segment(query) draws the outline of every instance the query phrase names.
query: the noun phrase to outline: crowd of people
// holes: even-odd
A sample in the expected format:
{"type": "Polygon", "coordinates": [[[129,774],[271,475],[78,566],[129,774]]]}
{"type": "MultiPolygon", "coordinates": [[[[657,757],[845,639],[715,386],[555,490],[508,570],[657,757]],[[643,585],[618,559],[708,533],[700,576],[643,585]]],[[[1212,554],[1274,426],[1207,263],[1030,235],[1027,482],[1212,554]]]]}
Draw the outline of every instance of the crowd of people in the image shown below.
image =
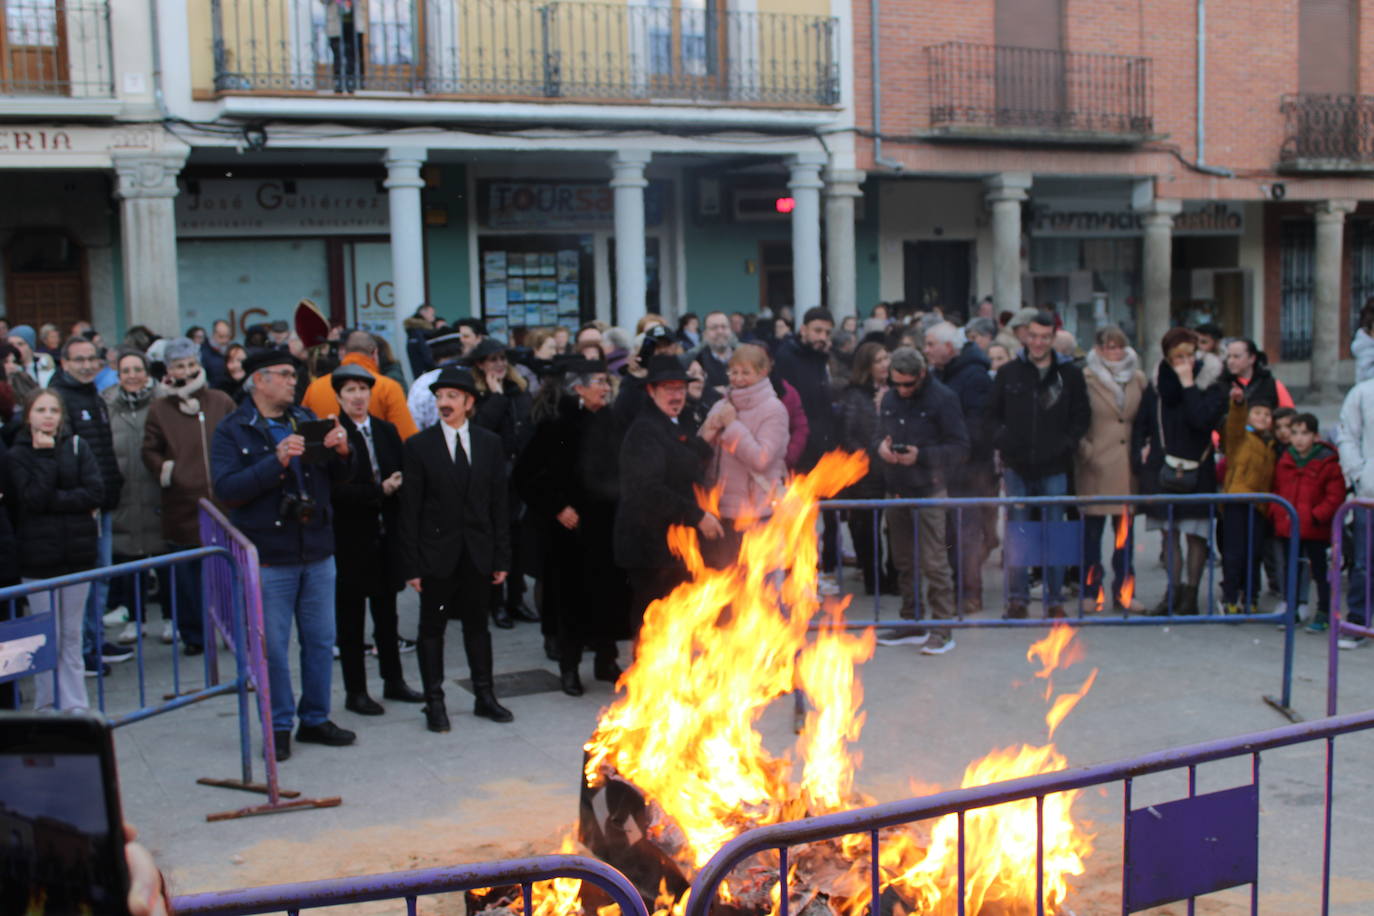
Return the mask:
{"type": "MultiPolygon", "coordinates": [[[[517,347],[496,339],[473,317],[448,324],[425,305],[405,322],[408,378],[383,337],[324,323],[308,340],[283,321],[246,329],[241,343],[226,320],[167,339],[135,326],[113,347],[84,321],[69,329],[2,327],[0,582],[32,581],[198,546],[200,499],[216,501],[259,551],[277,756],[287,760],[295,741],[340,746],[357,738],[330,719],[333,660],[339,659],[347,710],[366,717],[386,712],[368,691],[367,655],[376,654],[384,701],[420,705],[430,731],[450,730],[444,690],[446,622],[459,620],[477,716],[508,723],[514,716],[496,697],[491,629],[537,622],[565,694],[582,695],[582,656],[591,650],[593,677],[613,683],[622,674],[616,642],[634,638],[646,607],[688,578],[684,562],[667,544],[670,526],[695,527],[707,564],[733,563],[745,525],[768,516],[780,488],[836,447],[869,455],[869,473],[840,495],[856,499],[1278,493],[1297,509],[1304,571],[1318,586],[1309,629],[1326,627],[1329,526],[1348,489],[1374,496],[1374,380],[1353,388],[1342,413],[1339,448],[1323,438],[1315,415],[1299,411],[1255,344],[1210,325],[1169,330],[1157,365],[1146,367],[1121,328],[1100,327],[1085,352],[1051,308],[996,314],[986,299],[970,318],[888,303],[839,322],[824,308],[683,316],[675,325],[649,314],[632,331],[603,325],[527,329],[517,347]],[[417,592],[421,611],[414,641],[399,633],[396,598],[406,587],[417,592]],[[301,648],[298,692],[287,656],[293,628],[301,648]],[[415,651],[421,690],[407,683],[401,654],[415,651]],[[698,489],[719,488],[713,512],[699,502],[698,489]]],[[[1117,503],[1009,507],[1005,528],[994,509],[893,506],[822,515],[818,592],[837,595],[842,562],[857,565],[865,592],[897,595],[904,625],[879,636],[939,656],[955,647],[946,619],[983,612],[983,567],[1015,522],[1082,520],[1075,562],[1011,564],[1004,615],[1028,617],[1039,580],[1043,616],[1060,617],[1073,590],[1091,607],[1146,613],[1132,596],[1134,529],[1117,503]]],[[[56,611],[60,643],[57,681],[36,679],[36,708],[86,709],[85,680],[130,657],[134,640],[154,634],[190,656],[206,651],[199,564],[187,563],[162,588],[128,576],[31,594],[28,612],[56,611]],[[137,609],[162,606],[160,633],[137,609]]],[[[1259,506],[1191,502],[1145,508],[1146,530],[1158,530],[1170,587],[1151,613],[1194,614],[1213,605],[1202,584],[1213,544],[1221,549],[1223,613],[1253,613],[1265,568],[1280,587],[1289,515],[1259,506]]],[[[1352,616],[1363,621],[1363,591],[1350,588],[1352,616]]]]}

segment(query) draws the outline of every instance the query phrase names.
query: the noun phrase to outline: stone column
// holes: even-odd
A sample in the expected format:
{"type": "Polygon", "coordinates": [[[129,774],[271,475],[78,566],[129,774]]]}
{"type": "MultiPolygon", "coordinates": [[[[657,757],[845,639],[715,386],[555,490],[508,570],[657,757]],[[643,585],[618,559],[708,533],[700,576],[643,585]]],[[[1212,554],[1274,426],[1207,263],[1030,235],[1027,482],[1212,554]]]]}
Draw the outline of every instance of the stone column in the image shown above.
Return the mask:
{"type": "Polygon", "coordinates": [[[1337,402],[1341,396],[1338,386],[1338,368],[1342,355],[1340,351],[1343,234],[1345,217],[1355,209],[1355,200],[1325,200],[1315,206],[1315,292],[1313,304],[1313,332],[1311,362],[1311,393],[1316,401],[1326,403],[1337,402]]]}
{"type": "Polygon", "coordinates": [[[827,286],[827,300],[837,322],[849,315],[857,315],[856,290],[857,278],[855,240],[855,201],[863,195],[861,186],[867,174],[859,170],[831,169],[826,172],[825,207],[827,286]]]}
{"type": "Polygon", "coordinates": [[[1143,291],[1143,305],[1137,333],[1137,347],[1147,366],[1152,366],[1162,355],[1160,347],[1162,338],[1172,325],[1171,300],[1172,253],[1172,231],[1174,218],[1182,209],[1182,201],[1174,199],[1156,199],[1140,210],[1144,234],[1142,270],[1143,291]]]}
{"type": "Polygon", "coordinates": [[[1009,172],[991,176],[985,180],[987,205],[991,211],[993,234],[992,271],[993,277],[993,299],[997,311],[1016,311],[1022,307],[1021,275],[1021,205],[1027,199],[1031,181],[1030,173],[1009,172]]]}
{"type": "Polygon", "coordinates": [[[644,190],[649,185],[644,173],[652,154],[643,150],[621,150],[611,157],[612,177],[610,184],[614,195],[614,219],[616,287],[616,324],[632,332],[636,324],[646,313],[645,234],[646,230],[644,190]]]}
{"type": "MultiPolygon", "coordinates": [[[[395,354],[405,354],[406,333],[402,321],[425,301],[425,276],[423,222],[421,194],[425,182],[420,173],[428,152],[422,148],[392,148],[383,156],[388,173],[383,185],[388,189],[390,242],[392,265],[393,303],[393,322],[390,342],[395,354]]],[[[471,307],[473,315],[481,315],[481,303],[473,303],[471,307]]],[[[408,360],[401,359],[402,366],[409,372],[408,360]]]]}
{"type": "Polygon", "coordinates": [[[802,153],[793,156],[789,163],[790,177],[788,187],[793,199],[793,209],[791,215],[795,322],[799,324],[805,311],[822,303],[822,272],[820,220],[821,216],[820,193],[824,186],[819,173],[827,160],[823,153],[802,153]]]}
{"type": "Polygon", "coordinates": [[[176,179],[185,162],[186,153],[143,153],[113,154],[116,182],[115,197],[120,201],[121,245],[127,325],[143,324],[162,336],[179,336],[183,326],[179,312],[175,211],[174,199],[178,192],[176,179]]]}

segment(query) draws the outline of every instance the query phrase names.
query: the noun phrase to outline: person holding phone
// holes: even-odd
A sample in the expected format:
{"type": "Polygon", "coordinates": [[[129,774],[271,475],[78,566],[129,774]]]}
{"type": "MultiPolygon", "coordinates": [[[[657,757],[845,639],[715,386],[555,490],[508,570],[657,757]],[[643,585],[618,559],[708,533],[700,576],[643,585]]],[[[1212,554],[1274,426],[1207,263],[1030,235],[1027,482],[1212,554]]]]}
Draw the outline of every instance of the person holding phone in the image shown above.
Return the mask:
{"type": "Polygon", "coordinates": [[[247,400],[220,423],[212,438],[211,473],[215,496],[229,508],[230,522],[257,546],[262,567],[262,594],[272,706],[271,716],[277,760],[290,758],[292,725],[299,714],[298,741],[335,746],[353,744],[357,735],[334,724],[329,718],[335,632],[335,541],[332,523],[331,482],[347,479],[351,466],[348,436],[335,418],[320,443],[333,454],[321,464],[302,460],[307,451],[307,438],[301,431],[316,418],[309,410],[295,405],[296,370],[290,353],[262,349],[245,360],[247,400]],[[293,622],[299,633],[302,687],[299,706],[295,705],[289,655],[293,622]]]}
{"type": "MultiPolygon", "coordinates": [[[[25,583],[91,569],[98,559],[98,514],[105,496],[102,476],[93,450],[84,440],[64,429],[66,416],[63,398],[50,388],[34,390],[24,401],[21,426],[6,462],[14,501],[20,572],[25,583]]],[[[82,629],[89,582],[35,593],[28,597],[31,615],[55,613],[58,644],[56,690],[51,676],[44,673],[35,679],[35,709],[87,710],[89,704],[85,685],[82,649],[82,629]]]]}

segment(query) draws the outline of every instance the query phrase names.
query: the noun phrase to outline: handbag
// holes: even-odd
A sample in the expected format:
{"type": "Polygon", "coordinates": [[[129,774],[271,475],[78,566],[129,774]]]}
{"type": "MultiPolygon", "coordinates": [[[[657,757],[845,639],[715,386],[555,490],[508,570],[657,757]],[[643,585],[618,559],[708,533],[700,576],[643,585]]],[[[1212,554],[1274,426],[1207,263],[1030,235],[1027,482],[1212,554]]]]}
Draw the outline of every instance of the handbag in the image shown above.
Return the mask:
{"type": "Polygon", "coordinates": [[[1159,473],[1159,491],[1167,493],[1184,494],[1197,492],[1201,466],[1207,459],[1211,451],[1211,443],[1197,461],[1168,454],[1162,418],[1162,401],[1157,397],[1157,414],[1161,447],[1164,452],[1164,458],[1159,473]]]}

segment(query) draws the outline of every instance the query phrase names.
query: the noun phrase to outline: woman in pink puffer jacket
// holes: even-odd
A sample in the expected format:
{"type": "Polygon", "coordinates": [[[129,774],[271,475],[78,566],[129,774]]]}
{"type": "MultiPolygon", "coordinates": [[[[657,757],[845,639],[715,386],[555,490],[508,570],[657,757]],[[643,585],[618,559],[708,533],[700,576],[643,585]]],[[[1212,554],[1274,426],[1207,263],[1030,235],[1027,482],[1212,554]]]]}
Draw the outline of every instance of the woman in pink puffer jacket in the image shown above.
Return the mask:
{"type": "Polygon", "coordinates": [[[698,434],[715,448],[708,481],[720,490],[720,517],[727,537],[706,543],[705,561],[718,568],[735,561],[742,536],[734,523],[766,518],[772,515],[772,502],[786,475],[785,459],[789,440],[788,412],[770,382],[771,359],[764,348],[749,343],[739,347],[728,362],[729,392],[712,407],[698,434]]]}

